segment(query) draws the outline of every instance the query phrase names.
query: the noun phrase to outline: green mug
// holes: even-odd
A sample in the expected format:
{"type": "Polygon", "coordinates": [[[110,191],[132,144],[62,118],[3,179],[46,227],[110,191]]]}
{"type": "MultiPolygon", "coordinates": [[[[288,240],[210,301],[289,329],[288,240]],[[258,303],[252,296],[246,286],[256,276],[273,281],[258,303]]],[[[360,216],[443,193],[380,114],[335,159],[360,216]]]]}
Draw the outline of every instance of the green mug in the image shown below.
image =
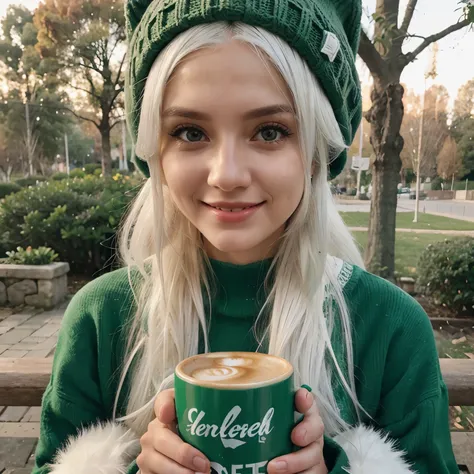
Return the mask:
{"type": "Polygon", "coordinates": [[[262,474],[267,472],[266,466],[273,458],[293,452],[294,447],[291,441],[291,432],[295,424],[293,373],[293,367],[289,362],[281,358],[259,353],[235,352],[221,352],[196,355],[183,361],[175,369],[175,398],[179,434],[183,440],[201,451],[211,461],[211,473],[222,474],[262,474]]]}

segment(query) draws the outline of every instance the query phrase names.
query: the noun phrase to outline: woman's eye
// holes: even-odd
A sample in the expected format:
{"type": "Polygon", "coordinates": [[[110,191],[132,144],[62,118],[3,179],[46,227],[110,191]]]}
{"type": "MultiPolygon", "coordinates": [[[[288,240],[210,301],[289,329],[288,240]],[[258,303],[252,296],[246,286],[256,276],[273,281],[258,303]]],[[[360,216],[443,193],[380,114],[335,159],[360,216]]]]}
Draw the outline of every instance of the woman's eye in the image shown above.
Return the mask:
{"type": "Polygon", "coordinates": [[[278,142],[284,138],[290,136],[290,131],[282,127],[272,126],[268,126],[260,129],[256,135],[256,139],[266,142],[278,142]]]}
{"type": "Polygon", "coordinates": [[[202,131],[196,128],[190,127],[183,127],[177,129],[170,134],[172,136],[180,139],[185,142],[193,143],[202,141],[205,135],[202,131]]]}

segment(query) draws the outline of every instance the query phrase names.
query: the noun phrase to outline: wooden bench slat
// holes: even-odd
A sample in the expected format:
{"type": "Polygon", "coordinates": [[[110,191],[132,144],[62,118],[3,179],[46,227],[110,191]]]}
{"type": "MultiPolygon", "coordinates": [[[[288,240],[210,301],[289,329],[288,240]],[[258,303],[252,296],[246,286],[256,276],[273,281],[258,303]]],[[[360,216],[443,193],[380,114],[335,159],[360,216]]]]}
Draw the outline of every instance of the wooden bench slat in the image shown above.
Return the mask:
{"type": "MultiPolygon", "coordinates": [[[[52,358],[45,358],[37,359],[33,358],[17,359],[0,358],[0,406],[40,406],[43,393],[49,381],[52,368],[52,358]]],[[[474,360],[466,359],[439,359],[443,376],[448,388],[450,405],[455,406],[474,406],[474,360]]]]}
{"type": "Polygon", "coordinates": [[[449,401],[451,406],[474,406],[474,360],[468,359],[440,359],[440,364],[443,377],[448,388],[449,396],[449,401]]]}
{"type": "Polygon", "coordinates": [[[43,394],[51,376],[53,358],[28,358],[22,359],[0,358],[0,405],[9,406],[40,406],[43,394]]]}

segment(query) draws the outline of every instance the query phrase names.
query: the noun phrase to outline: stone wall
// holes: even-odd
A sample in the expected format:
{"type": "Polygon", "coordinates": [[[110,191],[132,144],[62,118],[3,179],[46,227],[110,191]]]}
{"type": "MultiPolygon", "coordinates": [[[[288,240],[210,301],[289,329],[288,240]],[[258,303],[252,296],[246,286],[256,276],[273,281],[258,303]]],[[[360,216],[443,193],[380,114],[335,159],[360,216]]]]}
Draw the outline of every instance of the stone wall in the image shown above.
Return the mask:
{"type": "Polygon", "coordinates": [[[0,306],[16,306],[25,304],[30,306],[44,308],[52,308],[62,301],[67,294],[67,274],[69,270],[69,263],[60,262],[47,265],[32,266],[28,265],[14,265],[0,264],[0,306]]]}

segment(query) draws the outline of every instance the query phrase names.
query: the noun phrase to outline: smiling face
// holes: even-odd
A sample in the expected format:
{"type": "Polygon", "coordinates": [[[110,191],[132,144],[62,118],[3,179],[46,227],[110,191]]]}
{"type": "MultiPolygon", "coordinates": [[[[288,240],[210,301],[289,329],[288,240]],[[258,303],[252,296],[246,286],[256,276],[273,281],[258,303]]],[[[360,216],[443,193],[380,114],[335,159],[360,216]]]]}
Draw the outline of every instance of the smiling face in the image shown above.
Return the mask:
{"type": "Polygon", "coordinates": [[[202,234],[206,252],[211,258],[241,264],[253,262],[273,255],[289,218],[295,211],[301,199],[304,185],[304,173],[300,150],[296,119],[290,93],[284,81],[270,64],[263,61],[252,48],[235,40],[191,54],[176,68],[166,88],[162,107],[161,153],[163,176],[175,205],[202,234]]]}

